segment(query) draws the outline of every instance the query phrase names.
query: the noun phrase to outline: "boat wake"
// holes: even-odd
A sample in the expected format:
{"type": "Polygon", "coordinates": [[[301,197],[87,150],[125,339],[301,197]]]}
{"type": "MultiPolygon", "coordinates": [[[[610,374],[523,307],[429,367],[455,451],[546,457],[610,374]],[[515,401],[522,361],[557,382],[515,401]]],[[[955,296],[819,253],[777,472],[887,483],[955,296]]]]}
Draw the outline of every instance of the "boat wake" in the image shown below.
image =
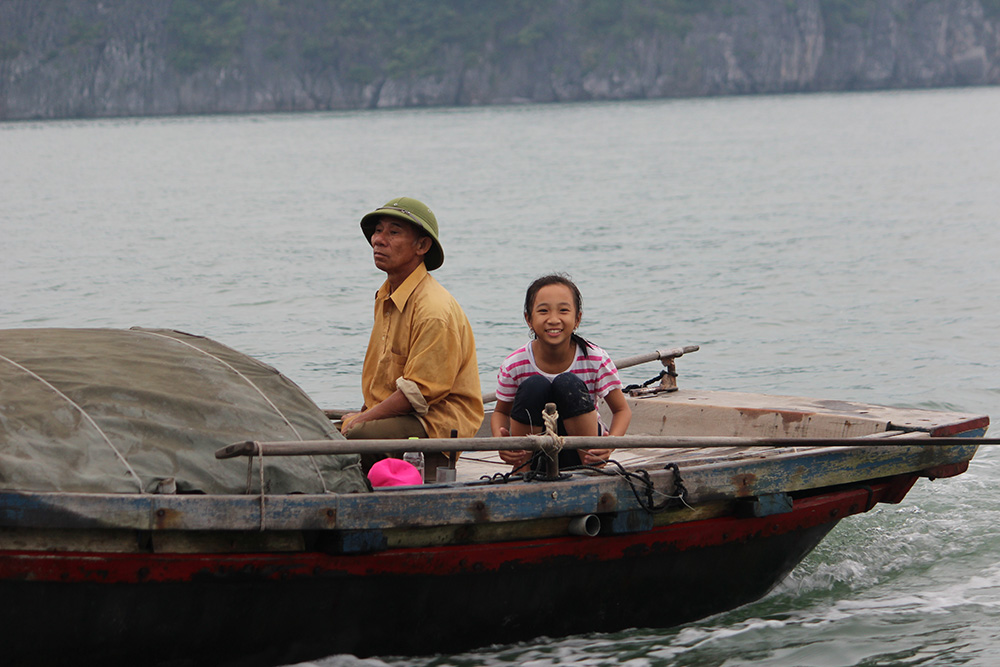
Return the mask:
{"type": "Polygon", "coordinates": [[[727,667],[766,664],[770,667],[849,667],[896,662],[911,664],[987,664],[992,642],[991,629],[973,619],[993,618],[1000,622],[1000,563],[983,573],[958,584],[910,594],[889,594],[854,600],[817,599],[810,607],[758,616],[774,604],[768,600],[673,630],[578,636],[561,640],[545,640],[449,656],[360,660],[350,656],[336,656],[312,663],[318,667],[473,667],[498,667],[515,664],[533,667],[551,667],[570,664],[586,667],[625,665],[629,667],[727,667]]]}
{"type": "MultiPolygon", "coordinates": [[[[624,665],[631,667],[712,667],[766,664],[770,667],[852,667],[889,662],[949,664],[986,664],[994,643],[991,629],[1000,624],[1000,562],[987,566],[971,577],[953,578],[932,573],[925,534],[903,539],[916,518],[925,523],[928,518],[913,507],[887,511],[874,525],[846,533],[822,546],[777,589],[760,601],[698,622],[667,630],[632,630],[619,633],[583,635],[561,639],[546,639],[452,655],[369,658],[339,655],[304,664],[324,667],[499,667],[513,664],[542,667],[572,664],[585,667],[624,665]],[[906,524],[892,529],[885,525],[886,519],[906,524]],[[855,558],[843,558],[853,545],[855,558]],[[868,548],[857,550],[857,544],[868,540],[868,548]],[[934,586],[927,586],[927,576],[933,575],[934,586]]],[[[921,533],[934,532],[935,526],[925,527],[921,533]]]]}

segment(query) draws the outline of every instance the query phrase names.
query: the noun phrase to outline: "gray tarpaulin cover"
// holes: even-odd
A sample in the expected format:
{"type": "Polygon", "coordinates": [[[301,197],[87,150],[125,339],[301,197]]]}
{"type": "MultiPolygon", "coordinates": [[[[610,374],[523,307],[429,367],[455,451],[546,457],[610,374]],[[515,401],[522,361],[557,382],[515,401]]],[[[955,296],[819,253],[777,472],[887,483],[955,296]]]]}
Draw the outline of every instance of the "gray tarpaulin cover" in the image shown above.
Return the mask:
{"type": "MultiPolygon", "coordinates": [[[[219,447],[246,440],[281,441],[342,438],[323,413],[299,387],[270,366],[206,338],[161,329],[0,329],[0,490],[125,493],[162,492],[225,494],[246,493],[248,470],[246,458],[219,460],[213,455],[219,447]]],[[[266,458],[265,486],[268,493],[348,493],[368,490],[356,455],[266,458]]],[[[260,492],[257,465],[253,471],[254,492],[260,492]]]]}

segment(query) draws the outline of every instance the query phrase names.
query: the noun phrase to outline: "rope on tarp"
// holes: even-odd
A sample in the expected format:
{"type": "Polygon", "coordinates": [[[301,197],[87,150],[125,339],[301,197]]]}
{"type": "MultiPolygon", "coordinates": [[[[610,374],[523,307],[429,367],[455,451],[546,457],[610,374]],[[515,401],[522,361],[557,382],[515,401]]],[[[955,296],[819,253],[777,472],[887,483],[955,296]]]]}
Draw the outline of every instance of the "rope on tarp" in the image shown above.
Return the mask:
{"type": "MultiPolygon", "coordinates": [[[[283,412],[257,384],[236,368],[221,358],[199,347],[180,339],[144,329],[131,329],[139,333],[158,337],[181,344],[214,360],[234,373],[256,391],[281,418],[294,434],[301,443],[305,441],[299,432],[283,412]]],[[[321,483],[324,493],[329,493],[325,480],[314,457],[310,454],[309,459],[321,483]]],[[[263,481],[263,454],[258,445],[261,458],[261,478],[263,481]]],[[[261,482],[261,494],[265,493],[261,482]]],[[[248,485],[248,495],[250,490],[248,485]]]]}
{"type": "Polygon", "coordinates": [[[90,425],[98,432],[105,443],[109,446],[137,484],[140,493],[144,492],[141,479],[121,452],[115,446],[107,435],[87,412],[67,395],[36,373],[4,355],[0,355],[0,359],[7,362],[41,383],[77,410],[90,425]]]}
{"type": "Polygon", "coordinates": [[[254,443],[256,448],[254,453],[248,456],[247,483],[246,490],[247,495],[250,495],[252,488],[252,478],[253,462],[256,455],[260,460],[259,464],[260,504],[260,510],[259,531],[265,531],[265,492],[264,469],[264,454],[263,449],[259,443],[254,443]]]}

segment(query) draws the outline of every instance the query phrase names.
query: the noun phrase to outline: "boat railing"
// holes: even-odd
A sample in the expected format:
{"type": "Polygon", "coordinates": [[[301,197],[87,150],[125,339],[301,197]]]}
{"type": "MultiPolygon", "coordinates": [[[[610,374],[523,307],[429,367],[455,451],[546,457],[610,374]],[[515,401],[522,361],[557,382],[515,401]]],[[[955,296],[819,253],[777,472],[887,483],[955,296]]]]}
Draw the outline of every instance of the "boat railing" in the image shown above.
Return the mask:
{"type": "MultiPolygon", "coordinates": [[[[378,439],[362,440],[246,441],[228,445],[216,451],[216,458],[225,459],[243,456],[292,456],[377,453],[401,453],[409,451],[430,452],[524,450],[539,451],[545,448],[546,436],[504,437],[462,438],[451,439],[435,438],[403,440],[378,439]]],[[[781,448],[882,446],[910,446],[921,444],[944,447],[970,444],[970,437],[933,437],[926,433],[912,432],[886,432],[874,435],[845,438],[788,438],[705,436],[621,436],[614,439],[615,449],[653,449],[758,447],[781,448]]],[[[606,436],[562,436],[561,447],[565,449],[580,449],[603,448],[609,444],[606,436]]],[[[1000,445],[1000,438],[974,438],[975,445],[1000,445]]]]}

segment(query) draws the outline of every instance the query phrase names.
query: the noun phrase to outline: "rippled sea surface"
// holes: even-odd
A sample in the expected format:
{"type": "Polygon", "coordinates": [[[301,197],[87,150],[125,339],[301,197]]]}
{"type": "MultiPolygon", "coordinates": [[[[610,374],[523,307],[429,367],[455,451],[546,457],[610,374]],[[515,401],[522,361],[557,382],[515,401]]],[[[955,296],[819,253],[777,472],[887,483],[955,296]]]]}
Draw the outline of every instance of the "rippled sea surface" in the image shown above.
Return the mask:
{"type": "MultiPolygon", "coordinates": [[[[462,302],[476,332],[483,389],[491,390],[499,360],[527,338],[520,311],[527,282],[543,272],[566,271],[579,283],[585,298],[582,333],[620,357],[687,343],[702,349],[678,361],[681,386],[839,398],[1000,416],[1000,148],[996,133],[1000,88],[909,92],[765,97],[516,107],[229,117],[201,117],[0,124],[0,327],[170,327],[208,336],[267,361],[297,382],[323,407],[358,406],[361,361],[370,328],[372,297],[382,279],[357,224],[363,214],[394,196],[410,195],[426,201],[438,216],[446,258],[436,277],[462,302]]],[[[960,478],[919,482],[906,500],[842,522],[784,583],[758,603],[678,628],[549,639],[426,658],[330,656],[318,665],[492,665],[773,666],[992,665],[1000,653],[1000,450],[984,448],[960,478]]],[[[647,380],[655,367],[624,371],[627,382],[647,380]]]]}

